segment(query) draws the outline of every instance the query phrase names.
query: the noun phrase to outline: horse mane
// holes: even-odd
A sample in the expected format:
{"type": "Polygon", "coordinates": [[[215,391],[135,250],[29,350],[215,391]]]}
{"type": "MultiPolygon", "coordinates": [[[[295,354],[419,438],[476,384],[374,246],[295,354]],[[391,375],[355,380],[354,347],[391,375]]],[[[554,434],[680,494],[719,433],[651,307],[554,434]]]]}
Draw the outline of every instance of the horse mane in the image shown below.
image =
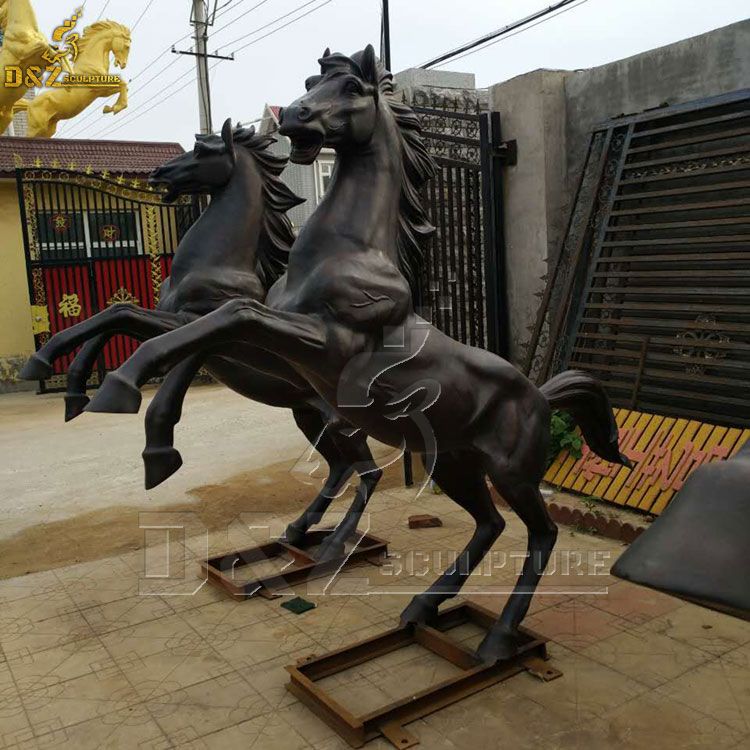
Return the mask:
{"type": "Polygon", "coordinates": [[[83,52],[92,38],[98,36],[100,32],[113,31],[120,31],[125,36],[130,37],[130,30],[125,26],[117,22],[109,20],[100,20],[84,28],[83,33],[78,43],[79,52],[83,52]]]}
{"type": "Polygon", "coordinates": [[[295,240],[293,229],[287,211],[305,201],[297,195],[279,178],[288,163],[288,158],[274,154],[267,149],[276,140],[273,136],[257,134],[254,127],[244,128],[238,125],[233,132],[234,143],[246,149],[253,157],[258,165],[263,184],[262,188],[264,201],[263,222],[261,236],[256,255],[256,273],[266,289],[269,289],[278,278],[285,273],[291,247],[295,240]]]}
{"type": "MultiPolygon", "coordinates": [[[[436,175],[436,165],[426,148],[421,132],[421,126],[418,118],[410,106],[395,99],[392,75],[378,59],[376,65],[377,87],[397,125],[400,138],[402,155],[402,171],[399,224],[397,247],[399,267],[415,295],[418,289],[419,277],[424,261],[423,244],[437,230],[431,223],[422,202],[421,194],[424,185],[436,175]]],[[[340,53],[329,54],[327,50],[319,61],[323,77],[326,73],[344,70],[357,76],[366,81],[362,71],[361,63],[364,51],[358,52],[349,57],[340,53]]],[[[314,84],[315,79],[309,79],[309,83],[314,84]]]]}

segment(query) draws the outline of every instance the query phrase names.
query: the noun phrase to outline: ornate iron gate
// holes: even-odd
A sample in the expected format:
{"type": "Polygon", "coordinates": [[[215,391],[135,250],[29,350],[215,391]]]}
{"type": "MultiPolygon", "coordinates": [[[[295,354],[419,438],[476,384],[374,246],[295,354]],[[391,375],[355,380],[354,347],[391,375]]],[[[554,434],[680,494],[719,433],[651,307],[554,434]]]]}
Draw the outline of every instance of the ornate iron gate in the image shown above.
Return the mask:
{"type": "Polygon", "coordinates": [[[750,89],[728,95],[615,120],[594,132],[586,165],[562,253],[547,287],[532,343],[529,368],[538,381],[567,366],[588,370],[602,380],[616,406],[739,426],[750,426],[750,89]]]}
{"type": "Polygon", "coordinates": [[[508,348],[507,317],[505,306],[504,254],[502,216],[502,164],[515,164],[515,143],[502,143],[499,113],[482,112],[476,101],[428,94],[416,91],[411,104],[420,119],[427,147],[439,167],[436,177],[427,187],[426,196],[430,219],[437,229],[426,251],[418,303],[424,316],[447,334],[464,343],[489,349],[507,357],[508,348]]]}
{"type": "MultiPolygon", "coordinates": [[[[138,179],[113,178],[107,173],[96,175],[60,169],[18,169],[16,173],[21,214],[36,348],[42,346],[53,334],[83,320],[117,302],[131,302],[152,309],[157,303],[161,283],[170,272],[172,256],[181,238],[199,215],[199,205],[186,197],[174,205],[161,204],[161,194],[138,179]]],[[[99,382],[106,371],[117,368],[139,345],[134,339],[118,334],[106,346],[91,384],[99,382]]],[[[40,385],[42,392],[64,387],[64,374],[73,358],[72,354],[55,362],[55,375],[40,385]]]]}

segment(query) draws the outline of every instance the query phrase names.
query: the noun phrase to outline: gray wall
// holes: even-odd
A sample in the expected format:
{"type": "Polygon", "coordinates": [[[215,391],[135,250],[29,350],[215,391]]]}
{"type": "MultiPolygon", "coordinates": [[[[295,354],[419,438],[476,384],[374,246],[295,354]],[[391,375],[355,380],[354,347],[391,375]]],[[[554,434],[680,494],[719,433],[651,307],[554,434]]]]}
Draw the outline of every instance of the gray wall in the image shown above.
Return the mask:
{"type": "Polygon", "coordinates": [[[505,229],[512,360],[522,363],[530,327],[534,323],[549,258],[555,259],[562,243],[572,201],[592,130],[602,122],[620,115],[640,112],[667,103],[671,105],[750,87],[750,21],[744,21],[690,39],[592,69],[577,71],[538,70],[490,87],[490,106],[501,113],[504,138],[518,140],[518,165],[505,170],[504,198],[505,229]]]}

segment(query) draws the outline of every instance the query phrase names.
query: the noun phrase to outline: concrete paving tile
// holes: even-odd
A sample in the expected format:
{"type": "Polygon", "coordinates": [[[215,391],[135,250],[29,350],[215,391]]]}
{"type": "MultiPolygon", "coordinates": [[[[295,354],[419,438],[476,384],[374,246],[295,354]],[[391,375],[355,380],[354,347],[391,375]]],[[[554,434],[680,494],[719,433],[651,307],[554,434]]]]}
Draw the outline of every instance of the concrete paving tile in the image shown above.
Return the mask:
{"type": "Polygon", "coordinates": [[[536,702],[512,692],[515,677],[504,683],[500,683],[426,717],[424,721],[438,734],[460,748],[489,746],[488,741],[498,742],[498,738],[506,738],[516,750],[531,750],[541,747],[546,736],[571,728],[573,722],[551,713],[536,702]]]}
{"type": "Polygon", "coordinates": [[[750,673],[745,665],[740,665],[734,660],[718,658],[701,665],[687,673],[658,687],[657,692],[721,722],[743,735],[750,733],[750,673]]]}
{"type": "Polygon", "coordinates": [[[102,643],[115,660],[119,662],[140,658],[167,650],[177,653],[190,652],[201,645],[203,641],[201,637],[186,621],[181,615],[176,614],[156,620],[152,620],[105,634],[100,637],[102,643]]]}
{"type": "Polygon", "coordinates": [[[20,654],[18,652],[7,664],[16,680],[25,681],[44,677],[58,681],[63,681],[114,668],[115,663],[98,638],[94,637],[71,641],[59,647],[20,654]]]}
{"type": "Polygon", "coordinates": [[[524,623],[527,627],[568,648],[579,652],[592,645],[616,634],[627,630],[629,623],[615,616],[597,609],[581,599],[577,598],[540,611],[526,618],[524,623]]]}
{"type": "Polygon", "coordinates": [[[549,646],[550,664],[563,672],[563,677],[546,683],[529,674],[521,674],[507,683],[507,689],[532,700],[563,719],[584,722],[601,717],[607,712],[648,691],[648,687],[580,654],[555,643],[549,646]]]}
{"type": "Polygon", "coordinates": [[[109,669],[62,682],[41,678],[19,682],[19,688],[28,717],[36,736],[40,736],[85,721],[124,709],[139,702],[139,696],[118,669],[109,669]]]}
{"type": "Polygon", "coordinates": [[[174,612],[167,602],[158,597],[136,595],[125,599],[121,599],[100,605],[79,610],[96,634],[104,634],[153,620],[157,620],[170,615],[174,612]]]}
{"type": "Polygon", "coordinates": [[[14,687],[11,691],[8,687],[0,687],[0,748],[7,748],[19,745],[33,739],[33,732],[24,706],[14,687]]]}
{"type": "Polygon", "coordinates": [[[0,606],[4,607],[10,602],[30,596],[48,594],[56,591],[60,588],[58,579],[54,571],[43,571],[0,581],[0,606]]]}
{"type": "Polygon", "coordinates": [[[675,610],[645,623],[642,628],[663,634],[694,646],[714,655],[719,656],[740,646],[750,642],[750,623],[713,611],[687,603],[675,610]]]}
{"type": "Polygon", "coordinates": [[[182,746],[186,750],[306,750],[313,746],[302,737],[299,732],[281,717],[269,714],[249,720],[212,734],[207,735],[182,746]]]}
{"type": "Polygon", "coordinates": [[[173,744],[178,748],[203,736],[268,713],[275,709],[236,672],[229,673],[170,693],[158,693],[148,700],[149,711],[173,744]]]}
{"type": "Polygon", "coordinates": [[[641,750],[651,746],[663,750],[708,750],[733,747],[743,736],[717,720],[654,691],[632,700],[603,717],[610,740],[610,747],[615,747],[619,750],[641,750]]]}
{"type": "Polygon", "coordinates": [[[219,643],[209,639],[211,647],[235,668],[244,670],[271,660],[306,649],[313,651],[316,647],[314,639],[307,633],[302,632],[296,625],[281,618],[276,618],[267,621],[255,623],[236,630],[219,643]]]}
{"type": "Polygon", "coordinates": [[[134,748],[141,750],[166,750],[172,746],[144,705],[133,705],[101,716],[69,726],[60,726],[36,738],[36,746],[41,749],[61,748],[68,750],[127,750],[134,748]]]}
{"type": "Polygon", "coordinates": [[[71,641],[93,637],[95,633],[82,615],[75,610],[63,614],[50,616],[36,621],[31,618],[9,610],[0,620],[0,644],[7,660],[50,648],[59,647],[71,641]]]}
{"type": "Polygon", "coordinates": [[[610,667],[616,671],[652,688],[656,687],[685,673],[713,658],[710,654],[683,642],[659,633],[643,630],[636,633],[630,631],[618,633],[600,641],[595,642],[583,650],[584,655],[610,667]]]}
{"type": "Polygon", "coordinates": [[[657,617],[664,616],[684,605],[682,601],[675,598],[644,587],[636,586],[624,581],[609,586],[606,595],[593,597],[589,600],[593,606],[622,618],[637,625],[641,625],[657,617]]]}

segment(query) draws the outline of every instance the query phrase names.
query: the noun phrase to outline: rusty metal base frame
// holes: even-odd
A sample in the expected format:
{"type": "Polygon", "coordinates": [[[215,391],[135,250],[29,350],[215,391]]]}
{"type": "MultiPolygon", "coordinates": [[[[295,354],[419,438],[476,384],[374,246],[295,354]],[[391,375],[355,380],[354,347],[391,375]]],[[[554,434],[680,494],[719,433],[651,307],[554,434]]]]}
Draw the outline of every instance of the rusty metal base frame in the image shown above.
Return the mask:
{"type": "Polygon", "coordinates": [[[404,725],[456,702],[483,689],[526,671],[547,682],[560,677],[563,673],[547,664],[546,638],[522,627],[521,632],[527,639],[516,656],[511,659],[492,664],[480,662],[473,652],[450,639],[444,632],[470,621],[487,630],[495,623],[496,615],[481,606],[466,602],[442,611],[433,626],[417,625],[402,626],[327,654],[308,657],[287,668],[291,678],[286,688],[353,747],[359,747],[382,734],[396,747],[404,749],[419,744],[419,739],[404,729],[404,725]],[[334,700],[316,685],[317,681],[412,644],[418,644],[461,668],[462,672],[422,691],[367,714],[356,716],[334,700]]]}
{"type": "Polygon", "coordinates": [[[222,589],[235,598],[246,599],[256,595],[271,599],[280,596],[275,590],[287,588],[300,583],[330,575],[343,567],[349,567],[363,561],[380,566],[387,556],[387,542],[367,533],[360,537],[355,549],[347,555],[322,563],[315,560],[310,551],[332,532],[333,528],[307,532],[304,543],[295,546],[280,540],[210,558],[201,563],[201,569],[210,583],[222,589]],[[248,581],[239,581],[234,578],[234,570],[239,567],[265,561],[282,556],[292,557],[292,563],[278,573],[248,581]]]}

